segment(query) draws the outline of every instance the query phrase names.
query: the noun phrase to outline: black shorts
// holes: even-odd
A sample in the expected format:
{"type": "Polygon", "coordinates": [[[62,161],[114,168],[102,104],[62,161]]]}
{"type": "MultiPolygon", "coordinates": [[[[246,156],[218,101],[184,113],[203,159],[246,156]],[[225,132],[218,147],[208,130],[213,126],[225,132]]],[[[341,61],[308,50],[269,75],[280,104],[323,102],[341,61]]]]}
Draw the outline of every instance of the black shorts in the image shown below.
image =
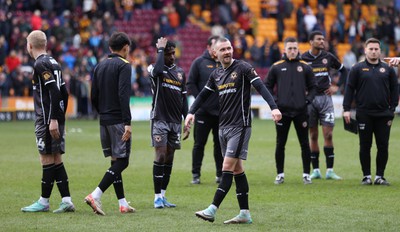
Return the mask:
{"type": "Polygon", "coordinates": [[[157,120],[152,120],[151,122],[151,126],[152,146],[154,147],[158,147],[167,146],[167,145],[175,149],[180,149],[181,147],[181,131],[182,127],[180,123],[170,123],[165,121],[157,120]]]}
{"type": "Polygon", "coordinates": [[[104,156],[106,157],[111,156],[115,158],[126,158],[130,156],[131,148],[131,138],[127,141],[122,141],[122,137],[125,131],[125,125],[121,123],[122,124],[118,124],[103,126],[105,125],[100,125],[100,134],[101,144],[103,151],[104,156]]]}
{"type": "Polygon", "coordinates": [[[35,123],[36,142],[38,150],[41,155],[45,155],[64,154],[65,152],[65,135],[64,131],[65,125],[59,125],[60,138],[57,140],[53,139],[50,134],[49,127],[47,124],[35,123]]]}

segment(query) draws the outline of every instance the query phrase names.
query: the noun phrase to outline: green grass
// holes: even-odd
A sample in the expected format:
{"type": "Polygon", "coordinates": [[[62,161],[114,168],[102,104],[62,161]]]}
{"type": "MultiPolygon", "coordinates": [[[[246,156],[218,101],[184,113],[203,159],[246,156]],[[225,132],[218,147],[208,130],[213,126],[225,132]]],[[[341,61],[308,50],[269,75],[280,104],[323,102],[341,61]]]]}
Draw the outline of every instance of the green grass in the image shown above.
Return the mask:
{"type": "MultiPolygon", "coordinates": [[[[360,186],[362,175],[358,157],[358,137],[343,130],[342,120],[337,119],[334,133],[335,151],[335,171],[345,179],[341,181],[315,180],[312,185],[303,186],[301,178],[302,171],[299,145],[292,126],[286,149],[285,174],[285,185],[274,186],[275,170],[274,152],[275,146],[275,130],[272,121],[254,120],[248,160],[245,165],[250,187],[250,207],[254,223],[250,225],[223,225],[223,221],[236,215],[238,211],[234,185],[222,204],[214,224],[200,220],[194,216],[194,212],[205,208],[211,203],[216,187],[214,181],[215,173],[211,149],[211,139],[208,144],[202,172],[202,184],[194,186],[189,183],[191,179],[191,151],[193,140],[184,141],[182,150],[176,152],[173,173],[167,194],[169,200],[179,206],[174,209],[153,210],[152,164],[154,153],[150,145],[149,122],[133,122],[133,151],[128,169],[123,173],[126,197],[138,211],[130,215],[120,215],[114,191],[112,187],[102,196],[103,209],[108,214],[104,217],[94,215],[89,207],[83,203],[83,198],[95,188],[109,165],[109,159],[104,158],[100,148],[98,122],[71,120],[67,121],[67,152],[63,158],[69,175],[72,198],[77,209],[75,213],[56,215],[52,213],[21,213],[20,208],[36,201],[40,194],[41,168],[35,142],[33,122],[22,122],[0,123],[0,231],[203,231],[398,231],[400,227],[400,173],[398,167],[400,160],[400,118],[396,118],[393,124],[390,143],[389,160],[385,175],[393,186],[360,186]]],[[[56,187],[51,198],[51,209],[55,209],[61,200],[56,187]]],[[[372,172],[375,172],[376,149],[373,144],[372,155],[372,172]]],[[[325,172],[324,156],[322,153],[321,172],[325,172]]]]}

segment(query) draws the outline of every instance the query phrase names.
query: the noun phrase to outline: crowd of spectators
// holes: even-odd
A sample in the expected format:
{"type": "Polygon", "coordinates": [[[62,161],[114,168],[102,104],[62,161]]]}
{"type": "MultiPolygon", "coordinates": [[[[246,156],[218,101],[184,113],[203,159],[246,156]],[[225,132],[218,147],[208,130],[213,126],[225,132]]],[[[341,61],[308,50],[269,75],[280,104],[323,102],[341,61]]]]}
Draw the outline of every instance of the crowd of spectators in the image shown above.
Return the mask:
{"type": "MultiPolygon", "coordinates": [[[[318,0],[319,8],[312,10],[307,0],[297,8],[288,0],[260,0],[261,6],[268,4],[277,5],[274,12],[262,7],[260,16],[277,18],[278,41],[258,41],[257,34],[257,19],[248,7],[245,0],[218,0],[214,1],[196,0],[66,0],[62,1],[44,0],[28,0],[14,1],[0,0],[0,96],[31,96],[31,76],[33,61],[26,52],[26,37],[31,30],[41,29],[48,35],[48,52],[62,64],[64,78],[72,95],[78,100],[78,115],[83,116],[90,114],[89,98],[91,74],[97,63],[106,57],[109,50],[106,42],[111,34],[116,30],[115,21],[131,21],[134,10],[154,9],[161,14],[151,33],[154,40],[161,36],[174,36],[188,21],[189,16],[210,28],[210,33],[223,35],[230,39],[234,47],[235,58],[246,59],[257,67],[267,68],[282,56],[277,42],[282,40],[284,26],[283,19],[295,12],[297,20],[297,31],[299,42],[307,42],[307,34],[313,30],[327,31],[324,25],[324,9],[331,3],[335,3],[337,10],[337,18],[331,26],[327,35],[330,51],[335,54],[336,43],[351,43],[353,48],[342,58],[347,69],[363,56],[362,42],[371,37],[376,37],[383,42],[383,51],[387,56],[390,44],[396,47],[396,55],[400,56],[400,0],[387,1],[379,0],[348,1],[344,0],[318,0]],[[377,12],[372,12],[367,19],[361,16],[361,4],[377,5],[377,12]],[[351,4],[350,19],[344,17],[343,4],[351,4]],[[246,39],[249,35],[254,37],[254,42],[250,45],[246,39]]],[[[149,63],[154,61],[154,51],[140,45],[136,36],[132,35],[132,44],[130,58],[132,65],[132,96],[151,96],[150,85],[146,68],[149,63]]],[[[152,41],[148,46],[155,46],[152,41]]]]}

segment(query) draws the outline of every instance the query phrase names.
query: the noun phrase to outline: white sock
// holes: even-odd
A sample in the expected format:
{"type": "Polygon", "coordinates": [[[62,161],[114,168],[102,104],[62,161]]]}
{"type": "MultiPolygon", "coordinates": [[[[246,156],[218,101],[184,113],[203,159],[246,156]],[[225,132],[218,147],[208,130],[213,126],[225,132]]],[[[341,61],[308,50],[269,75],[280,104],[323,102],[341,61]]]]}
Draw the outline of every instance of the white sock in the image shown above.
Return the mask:
{"type": "Polygon", "coordinates": [[[217,211],[218,208],[216,208],[218,207],[212,204],[209,206],[213,211],[217,211]]]}
{"type": "Polygon", "coordinates": [[[40,197],[38,201],[39,201],[39,203],[46,206],[49,205],[49,198],[46,198],[40,197]]]}
{"type": "Polygon", "coordinates": [[[283,177],[284,177],[284,173],[279,173],[278,176],[283,177]]]}
{"type": "Polygon", "coordinates": [[[62,200],[62,202],[73,204],[72,203],[71,197],[63,197],[62,200]]]}
{"type": "Polygon", "coordinates": [[[247,214],[245,215],[250,214],[249,210],[242,210],[241,208],[240,213],[241,214],[247,214]]]}
{"type": "Polygon", "coordinates": [[[320,173],[320,169],[319,168],[317,168],[315,169],[313,170],[317,172],[320,173]]]}
{"type": "Polygon", "coordinates": [[[100,199],[103,193],[101,189],[99,187],[95,187],[97,188],[91,193],[93,198],[98,199],[100,199]]]}
{"type": "Polygon", "coordinates": [[[332,169],[334,168],[328,168],[326,171],[327,173],[334,170],[332,169]]]}
{"type": "Polygon", "coordinates": [[[382,176],[375,176],[375,180],[382,178],[382,176]]]}
{"type": "Polygon", "coordinates": [[[120,199],[118,201],[120,206],[124,206],[127,207],[129,205],[125,198],[120,199]]]}
{"type": "Polygon", "coordinates": [[[161,193],[161,194],[164,199],[166,191],[167,190],[163,190],[162,188],[161,193]]]}
{"type": "Polygon", "coordinates": [[[303,173],[303,178],[306,177],[308,177],[310,175],[306,173],[303,173]]]}
{"type": "Polygon", "coordinates": [[[368,178],[371,179],[371,175],[366,175],[368,176],[364,176],[364,178],[368,178]]]}
{"type": "Polygon", "coordinates": [[[155,200],[159,198],[162,198],[162,194],[161,193],[159,194],[155,194],[155,200]]]}

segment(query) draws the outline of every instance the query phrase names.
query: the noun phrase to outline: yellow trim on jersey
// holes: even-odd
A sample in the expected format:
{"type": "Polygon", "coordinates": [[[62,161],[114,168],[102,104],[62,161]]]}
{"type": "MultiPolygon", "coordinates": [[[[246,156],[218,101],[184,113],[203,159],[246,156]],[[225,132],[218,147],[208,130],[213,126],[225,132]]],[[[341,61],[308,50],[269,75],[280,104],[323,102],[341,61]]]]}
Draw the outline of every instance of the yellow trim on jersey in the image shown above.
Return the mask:
{"type": "Polygon", "coordinates": [[[306,61],[302,60],[300,60],[300,62],[305,64],[308,65],[308,63],[306,61]]]}
{"type": "Polygon", "coordinates": [[[119,58],[126,63],[129,63],[129,61],[121,57],[117,57],[119,58]]]}
{"type": "Polygon", "coordinates": [[[286,61],[285,60],[281,60],[276,62],[272,65],[277,65],[282,63],[286,61]]]}

